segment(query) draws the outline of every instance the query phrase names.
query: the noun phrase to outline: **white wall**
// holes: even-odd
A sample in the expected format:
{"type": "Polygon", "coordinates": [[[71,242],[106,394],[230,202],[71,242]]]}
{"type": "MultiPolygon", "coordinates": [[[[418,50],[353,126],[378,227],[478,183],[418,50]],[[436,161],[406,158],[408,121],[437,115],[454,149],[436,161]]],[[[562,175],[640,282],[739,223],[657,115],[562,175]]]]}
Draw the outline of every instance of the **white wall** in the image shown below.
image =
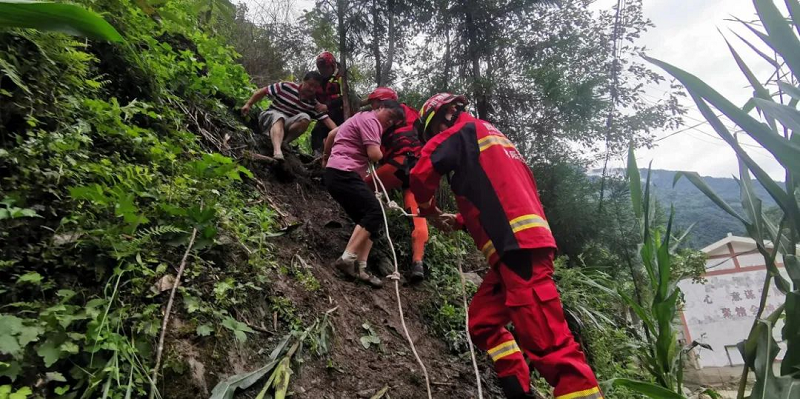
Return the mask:
{"type": "MultiPolygon", "coordinates": [[[[680,281],[679,286],[684,293],[685,301],[683,314],[691,339],[711,345],[714,351],[697,348],[700,367],[719,367],[742,364],[742,359],[734,345],[747,338],[758,307],[766,271],[739,272],[708,277],[705,285],[693,284],[688,280],[680,281]]],[[[785,296],[776,289],[773,284],[769,294],[764,318],[785,301],[785,296]]],[[[775,339],[780,342],[780,330],[783,325],[779,324],[774,330],[775,339]]],[[[708,259],[708,265],[719,263],[719,259],[708,259]]],[[[754,261],[747,257],[747,266],[751,266],[754,261]]],[[[777,359],[783,359],[780,353],[777,359]]],[[[759,263],[764,264],[763,257],[759,263]]]]}

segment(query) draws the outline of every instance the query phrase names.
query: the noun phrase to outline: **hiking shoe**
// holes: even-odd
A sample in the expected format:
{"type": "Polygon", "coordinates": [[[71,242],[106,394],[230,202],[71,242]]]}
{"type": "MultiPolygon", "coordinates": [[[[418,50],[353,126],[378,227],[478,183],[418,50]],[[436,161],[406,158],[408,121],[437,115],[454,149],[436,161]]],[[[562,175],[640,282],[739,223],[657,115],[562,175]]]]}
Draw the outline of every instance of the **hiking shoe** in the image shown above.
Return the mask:
{"type": "Polygon", "coordinates": [[[357,265],[355,261],[347,261],[341,258],[340,258],[334,263],[334,267],[346,277],[350,279],[354,279],[358,277],[357,269],[357,265]]]}
{"type": "Polygon", "coordinates": [[[425,277],[423,261],[417,261],[412,264],[410,275],[410,282],[413,284],[419,283],[423,281],[425,277]]]}
{"type": "Polygon", "coordinates": [[[374,288],[383,288],[383,283],[381,279],[363,270],[355,277],[360,281],[364,283],[369,285],[374,288]]]}

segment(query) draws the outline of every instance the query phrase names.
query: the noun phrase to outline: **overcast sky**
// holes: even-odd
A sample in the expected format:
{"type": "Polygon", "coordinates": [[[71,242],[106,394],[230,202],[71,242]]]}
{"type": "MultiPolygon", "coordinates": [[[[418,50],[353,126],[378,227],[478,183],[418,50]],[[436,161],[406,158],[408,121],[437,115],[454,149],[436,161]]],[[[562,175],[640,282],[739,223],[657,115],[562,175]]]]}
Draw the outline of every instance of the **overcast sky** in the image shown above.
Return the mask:
{"type": "MultiPolygon", "coordinates": [[[[731,28],[749,39],[754,37],[736,23],[724,20],[733,16],[746,20],[756,19],[752,0],[644,0],[644,15],[657,25],[643,36],[640,43],[647,47],[649,55],[675,65],[696,75],[738,105],[743,105],[752,94],[752,90],[746,87],[747,81],[733,60],[719,30],[727,36],[762,81],[769,77],[772,72],[769,66],[730,33],[731,28]]],[[[662,138],[654,149],[640,149],[637,153],[639,164],[643,166],[652,160],[654,168],[661,169],[695,171],[706,176],[727,177],[738,174],[737,160],[733,151],[719,137],[706,122],[694,128],[672,135],[673,131],[656,131],[656,138],[662,138]]],[[[773,178],[783,180],[783,171],[770,155],[761,148],[745,147],[753,158],[762,165],[773,178]]],[[[693,102],[688,98],[684,104],[689,110],[683,129],[705,121],[693,102]]],[[[252,7],[273,7],[284,2],[271,0],[236,0],[246,2],[252,7]]],[[[662,98],[667,87],[659,88],[649,88],[645,96],[648,101],[657,101],[662,98]]],[[[313,7],[313,0],[294,0],[293,4],[296,10],[313,7]]],[[[616,0],[598,0],[592,7],[610,9],[616,4],[616,0]]],[[[624,167],[625,161],[620,157],[612,162],[612,167],[624,167]]],[[[744,142],[755,143],[747,138],[740,138],[744,142]]]]}
{"type": "MultiPolygon", "coordinates": [[[[642,42],[648,49],[648,55],[670,63],[696,75],[738,105],[743,105],[752,95],[752,89],[746,87],[747,81],[735,63],[718,29],[724,33],[763,82],[771,73],[770,67],[729,32],[731,28],[750,39],[736,23],[724,20],[734,16],[746,20],[755,19],[755,11],[751,0],[644,0],[644,15],[657,25],[642,37],[642,42]]],[[[734,152],[719,137],[706,122],[698,127],[659,141],[657,148],[650,150],[638,150],[637,157],[641,166],[653,160],[653,167],[660,169],[695,171],[708,176],[729,177],[733,174],[738,175],[738,167],[734,152]]],[[[775,178],[784,180],[782,169],[765,150],[746,147],[751,156],[758,162],[775,178]]],[[[687,127],[704,121],[692,100],[686,99],[685,104],[690,111],[685,121],[687,127]]],[[[646,98],[655,102],[664,94],[654,88],[648,91],[646,98]]],[[[596,5],[610,8],[616,0],[600,0],[596,5]]],[[[666,137],[671,131],[657,132],[657,137],[666,137]]],[[[624,165],[621,159],[616,162],[617,167],[624,165]]]]}

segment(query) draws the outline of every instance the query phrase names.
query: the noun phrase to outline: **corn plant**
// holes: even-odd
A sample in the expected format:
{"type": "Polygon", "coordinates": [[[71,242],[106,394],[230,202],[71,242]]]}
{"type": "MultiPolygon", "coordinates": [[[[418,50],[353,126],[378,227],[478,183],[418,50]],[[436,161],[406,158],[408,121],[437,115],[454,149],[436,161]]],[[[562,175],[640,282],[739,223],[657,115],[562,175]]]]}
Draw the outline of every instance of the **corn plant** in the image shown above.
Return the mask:
{"type": "Polygon", "coordinates": [[[755,373],[756,381],[749,398],[800,398],[800,263],[797,257],[797,247],[800,242],[800,204],[798,200],[798,179],[800,171],[800,113],[797,109],[800,93],[798,82],[800,75],[800,2],[796,0],[784,0],[790,15],[783,15],[774,0],[753,0],[760,21],[756,23],[737,21],[771,49],[774,56],[769,56],[752,43],[737,35],[746,45],[774,67],[776,74],[763,85],[732,46],[728,44],[734,59],[754,91],[754,96],[740,108],[695,76],[668,63],[653,59],[648,59],[679,80],[684,85],[701,112],[720,137],[735,151],[739,164],[739,179],[743,214],[737,212],[710,189],[696,173],[684,173],[676,175],[676,180],[685,177],[721,208],[744,224],[748,235],[755,241],[759,253],[764,257],[766,270],[760,305],[749,336],[738,346],[746,365],[739,385],[738,398],[745,398],[747,377],[751,371],[755,373]],[[751,158],[715,112],[720,112],[771,154],[785,170],[785,183],[781,185],[768,175],[763,168],[751,158]],[[769,219],[762,208],[762,200],[754,193],[752,176],[761,184],[783,213],[778,224],[769,219]],[[787,347],[780,369],[780,377],[774,374],[772,365],[779,351],[772,332],[775,325],[782,318],[786,321],[781,332],[787,347]],[[769,315],[764,315],[766,299],[774,281],[775,287],[786,296],[786,303],[769,315]],[[779,271],[778,264],[781,258],[790,279],[784,278],[779,271]]]}
{"type": "Polygon", "coordinates": [[[655,380],[655,384],[647,382],[618,378],[610,381],[611,386],[623,386],[650,397],[670,399],[682,398],[683,355],[699,344],[695,343],[685,348],[679,348],[677,340],[677,332],[673,326],[678,310],[678,301],[683,296],[677,284],[681,276],[675,276],[673,252],[677,246],[672,242],[681,240],[672,236],[672,228],[674,208],[671,208],[666,230],[662,230],[654,221],[655,210],[652,204],[650,188],[650,167],[647,173],[646,181],[642,190],[641,178],[635,157],[633,146],[629,149],[627,174],[630,186],[630,196],[642,243],[640,247],[640,259],[646,273],[646,286],[650,294],[646,303],[639,303],[621,290],[617,290],[620,296],[642,322],[645,336],[640,355],[641,364],[655,380]]]}

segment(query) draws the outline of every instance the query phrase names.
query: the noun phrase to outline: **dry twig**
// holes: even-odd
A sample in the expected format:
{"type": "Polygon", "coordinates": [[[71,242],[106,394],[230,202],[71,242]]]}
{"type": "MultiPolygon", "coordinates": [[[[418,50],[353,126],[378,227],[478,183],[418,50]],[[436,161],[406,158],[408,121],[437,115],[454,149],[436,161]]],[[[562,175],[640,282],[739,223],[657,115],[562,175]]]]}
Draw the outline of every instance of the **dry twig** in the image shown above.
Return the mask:
{"type": "Polygon", "coordinates": [[[166,335],[169,318],[174,300],[175,294],[180,283],[181,278],[185,268],[187,259],[196,239],[197,231],[196,226],[193,230],[190,241],[181,261],[176,278],[169,297],[162,323],[156,357],[156,363],[152,373],[150,390],[149,395],[149,399],[153,399],[155,396],[158,374],[160,367],[163,353],[165,336],[166,335]]]}

